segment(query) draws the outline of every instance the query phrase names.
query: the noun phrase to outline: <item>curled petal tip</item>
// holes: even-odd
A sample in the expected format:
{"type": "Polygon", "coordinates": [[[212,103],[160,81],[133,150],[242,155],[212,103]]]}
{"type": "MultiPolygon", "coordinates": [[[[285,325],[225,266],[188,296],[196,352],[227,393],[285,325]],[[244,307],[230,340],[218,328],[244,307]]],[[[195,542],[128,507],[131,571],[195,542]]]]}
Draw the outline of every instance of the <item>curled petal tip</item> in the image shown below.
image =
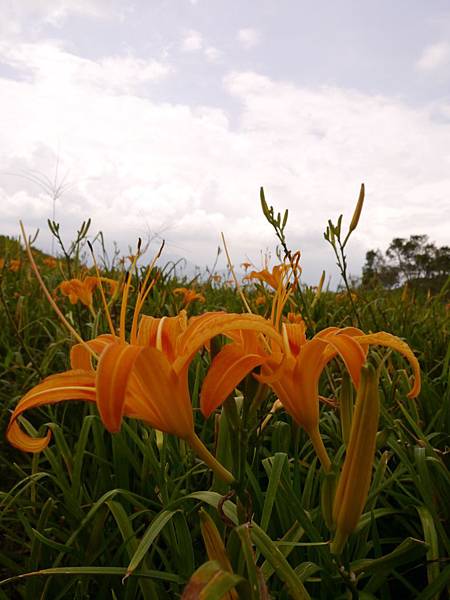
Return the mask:
{"type": "Polygon", "coordinates": [[[18,449],[25,452],[38,453],[45,449],[48,445],[52,436],[50,429],[49,429],[44,437],[38,438],[34,438],[25,433],[20,427],[15,418],[11,421],[7,430],[6,437],[9,443],[18,449]]]}

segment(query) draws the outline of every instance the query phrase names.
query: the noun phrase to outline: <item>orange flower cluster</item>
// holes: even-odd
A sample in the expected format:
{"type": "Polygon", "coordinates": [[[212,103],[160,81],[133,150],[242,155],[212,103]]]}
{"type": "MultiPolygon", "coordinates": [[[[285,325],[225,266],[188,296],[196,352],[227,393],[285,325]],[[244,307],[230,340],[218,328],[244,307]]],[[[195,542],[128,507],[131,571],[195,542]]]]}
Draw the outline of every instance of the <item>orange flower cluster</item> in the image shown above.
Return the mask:
{"type": "Polygon", "coordinates": [[[65,296],[69,298],[71,304],[75,304],[79,301],[87,307],[92,307],[93,301],[93,293],[96,287],[100,286],[100,282],[104,282],[108,285],[111,295],[113,295],[117,289],[118,284],[117,281],[105,277],[87,276],[81,280],[76,278],[64,281],[55,289],[58,290],[65,296]]]}
{"type": "Polygon", "coordinates": [[[45,257],[43,260],[44,266],[45,264],[48,268],[53,269],[57,267],[58,261],[53,257],[45,257]]]}
{"type": "Polygon", "coordinates": [[[18,272],[21,266],[21,260],[19,259],[11,259],[9,263],[9,270],[12,272],[18,272]]]}
{"type": "MultiPolygon", "coordinates": [[[[326,365],[335,357],[339,357],[347,369],[356,388],[360,385],[361,371],[366,359],[369,346],[373,344],[391,348],[403,354],[411,364],[414,374],[414,382],[408,397],[415,397],[420,391],[420,372],[417,360],[408,346],[398,338],[384,332],[366,334],[354,327],[329,327],[308,340],[304,323],[299,315],[290,314],[287,321],[282,321],[282,314],[292,289],[288,290],[285,283],[297,275],[290,266],[281,265],[271,273],[277,286],[270,320],[257,315],[219,312],[210,312],[188,319],[184,309],[178,316],[157,318],[140,314],[146,297],[155,281],[149,283],[150,269],[138,293],[129,338],[125,334],[125,318],[130,287],[130,278],[124,286],[120,319],[119,335],[115,331],[108,313],[111,332],[88,341],[82,340],[71,349],[71,370],[49,377],[28,392],[19,402],[11,417],[7,432],[9,442],[22,450],[37,452],[46,447],[50,438],[50,432],[43,438],[32,438],[20,428],[18,420],[21,414],[33,407],[75,399],[96,403],[104,425],[110,432],[119,431],[124,416],[142,420],[158,430],[173,434],[187,441],[203,460],[225,481],[232,482],[232,476],[206,449],[195,433],[188,380],[188,369],[197,352],[214,337],[221,334],[229,339],[213,360],[202,386],[200,398],[201,410],[206,419],[223,403],[244,378],[258,367],[260,372],[254,375],[259,381],[271,387],[286,410],[308,434],[324,468],[329,470],[330,462],[319,432],[319,378],[326,365]]],[[[80,300],[87,305],[92,301],[92,290],[97,284],[97,278],[87,278],[76,285],[72,279],[64,288],[72,301],[80,300]]]]}
{"type": "Polygon", "coordinates": [[[196,301],[203,303],[205,302],[205,298],[202,294],[198,293],[191,289],[183,287],[179,288],[175,288],[172,292],[176,295],[181,295],[182,297],[183,306],[186,307],[190,304],[196,301]]]}

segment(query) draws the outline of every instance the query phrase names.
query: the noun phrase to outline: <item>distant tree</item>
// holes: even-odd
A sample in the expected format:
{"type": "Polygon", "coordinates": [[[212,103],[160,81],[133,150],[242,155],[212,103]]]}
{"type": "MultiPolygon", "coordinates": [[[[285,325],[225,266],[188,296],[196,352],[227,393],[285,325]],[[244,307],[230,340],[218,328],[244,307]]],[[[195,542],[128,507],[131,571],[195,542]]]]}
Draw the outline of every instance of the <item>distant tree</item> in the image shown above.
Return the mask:
{"type": "Polygon", "coordinates": [[[411,235],[409,239],[401,238],[394,238],[387,249],[384,257],[380,250],[371,250],[366,253],[366,261],[363,267],[362,285],[366,287],[372,287],[379,285],[388,288],[396,287],[407,282],[418,287],[430,286],[434,289],[443,284],[445,280],[450,274],[450,246],[436,247],[435,243],[429,242],[427,235],[411,235]]]}
{"type": "Polygon", "coordinates": [[[362,284],[365,287],[375,287],[378,285],[388,288],[395,287],[399,282],[399,275],[398,268],[392,265],[388,265],[380,250],[371,250],[366,253],[366,262],[363,267],[362,284]]]}

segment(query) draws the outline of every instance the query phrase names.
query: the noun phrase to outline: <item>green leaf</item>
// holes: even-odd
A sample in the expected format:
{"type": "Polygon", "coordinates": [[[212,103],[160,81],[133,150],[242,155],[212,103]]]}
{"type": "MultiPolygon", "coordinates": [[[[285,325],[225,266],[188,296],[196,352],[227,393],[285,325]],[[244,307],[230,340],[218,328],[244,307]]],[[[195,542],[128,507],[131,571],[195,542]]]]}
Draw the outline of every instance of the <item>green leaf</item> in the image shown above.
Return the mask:
{"type": "Polygon", "coordinates": [[[310,598],[301,580],[276,545],[262,529],[255,524],[252,524],[251,531],[251,536],[256,546],[266,559],[272,566],[279,577],[288,586],[290,597],[296,600],[305,600],[310,598]]]}
{"type": "MultiPolygon", "coordinates": [[[[220,502],[223,498],[223,496],[215,492],[203,491],[195,492],[184,497],[183,500],[190,499],[198,500],[204,502],[217,509],[220,502]]],[[[222,508],[225,515],[227,517],[236,525],[238,524],[238,520],[236,506],[233,502],[228,500],[223,504],[222,508]]]]}
{"type": "MultiPolygon", "coordinates": [[[[297,543],[301,539],[305,532],[298,522],[295,522],[292,526],[279,541],[275,542],[280,551],[285,557],[289,555],[295,547],[293,544],[297,543]]],[[[271,563],[265,560],[261,568],[263,576],[266,581],[270,578],[274,571],[271,563]]]]}
{"type": "Polygon", "coordinates": [[[166,524],[169,522],[177,511],[173,510],[172,511],[164,510],[156,517],[146,531],[142,539],[127,568],[127,576],[131,574],[135,570],[146,554],[148,550],[166,524]]]}
{"type": "Polygon", "coordinates": [[[364,559],[356,561],[351,564],[351,570],[357,574],[363,571],[366,573],[375,573],[378,571],[388,571],[402,565],[420,558],[427,552],[428,548],[424,541],[409,537],[402,542],[391,552],[377,559],[364,559]]]}
{"type": "MultiPolygon", "coordinates": [[[[427,560],[427,571],[428,583],[431,584],[438,578],[440,573],[439,564],[439,548],[438,537],[432,516],[428,509],[424,506],[416,507],[421,521],[425,541],[428,545],[429,549],[426,556],[427,560]]],[[[435,600],[439,600],[439,594],[432,599],[435,600]]]]}
{"type": "Polygon", "coordinates": [[[280,480],[284,464],[286,463],[287,455],[283,453],[277,453],[270,459],[265,459],[263,462],[263,466],[269,474],[269,481],[265,497],[260,526],[265,531],[267,531],[277,493],[280,484],[280,480]]]}
{"type": "Polygon", "coordinates": [[[73,548],[68,547],[64,544],[58,543],[52,540],[45,536],[34,528],[32,528],[33,535],[42,543],[47,546],[54,549],[64,553],[69,553],[73,552],[73,548]]]}
{"type": "Polygon", "coordinates": [[[432,600],[440,595],[441,591],[448,586],[450,579],[450,565],[447,565],[440,574],[438,578],[433,581],[419,596],[417,596],[416,600],[432,600]]]}
{"type": "MultiPolygon", "coordinates": [[[[137,539],[130,519],[122,505],[118,501],[110,500],[106,502],[106,504],[111,512],[118,526],[124,542],[130,560],[138,547],[139,543],[137,539]]],[[[141,580],[139,583],[143,600],[150,600],[151,596],[150,591],[146,585],[141,580]]],[[[145,562],[144,565],[146,567],[145,562]]]]}
{"type": "Polygon", "coordinates": [[[395,514],[399,514],[399,510],[395,509],[387,508],[378,508],[366,513],[362,514],[354,531],[354,534],[358,534],[372,523],[373,519],[376,519],[395,514]]]}
{"type": "Polygon", "coordinates": [[[239,536],[244,557],[249,585],[249,593],[248,600],[260,600],[259,585],[259,580],[257,570],[256,561],[255,563],[256,558],[252,546],[249,530],[252,526],[248,523],[242,525],[235,529],[236,534],[239,536]]]}
{"type": "MultiPolygon", "coordinates": [[[[38,576],[69,575],[78,576],[83,575],[106,576],[126,576],[127,572],[125,568],[121,567],[97,567],[87,566],[85,567],[66,567],[52,568],[26,573],[5,579],[0,581],[0,586],[5,585],[28,578],[38,576]]],[[[179,584],[183,584],[183,579],[176,574],[157,570],[139,571],[132,574],[133,576],[154,579],[158,579],[179,584]]]]}

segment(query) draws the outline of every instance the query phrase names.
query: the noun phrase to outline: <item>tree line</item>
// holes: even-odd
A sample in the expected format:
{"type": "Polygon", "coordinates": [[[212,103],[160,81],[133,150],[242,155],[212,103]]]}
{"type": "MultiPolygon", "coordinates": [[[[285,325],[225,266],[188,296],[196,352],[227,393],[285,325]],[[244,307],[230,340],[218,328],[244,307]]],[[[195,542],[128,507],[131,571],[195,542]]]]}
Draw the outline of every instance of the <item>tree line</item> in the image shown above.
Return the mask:
{"type": "Polygon", "coordinates": [[[370,250],[366,253],[365,262],[362,272],[362,286],[367,287],[374,287],[381,286],[388,289],[398,287],[407,283],[414,287],[430,289],[437,292],[446,281],[450,274],[450,246],[444,246],[438,247],[434,242],[430,242],[427,235],[411,235],[409,239],[401,238],[394,238],[383,255],[380,250],[370,250]]]}

